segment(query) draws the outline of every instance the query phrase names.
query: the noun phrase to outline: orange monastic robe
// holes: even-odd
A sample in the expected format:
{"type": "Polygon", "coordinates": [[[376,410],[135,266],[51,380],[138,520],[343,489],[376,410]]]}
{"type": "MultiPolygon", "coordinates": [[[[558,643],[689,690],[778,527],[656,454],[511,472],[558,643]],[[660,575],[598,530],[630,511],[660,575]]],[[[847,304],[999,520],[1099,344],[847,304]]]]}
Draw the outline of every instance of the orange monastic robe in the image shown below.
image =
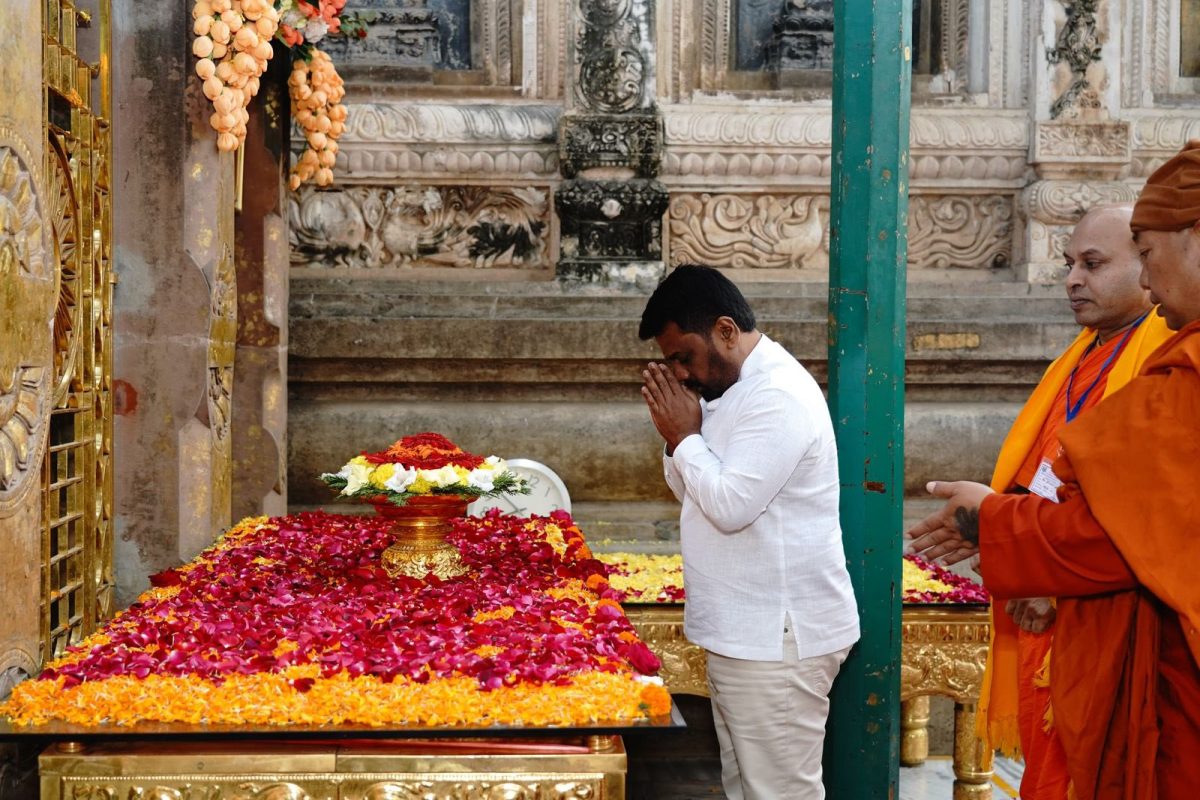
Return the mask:
{"type": "MultiPolygon", "coordinates": [[[[1018,417],[1002,447],[991,484],[994,491],[1003,492],[1030,485],[1043,458],[1052,463],[1061,452],[1058,434],[1067,421],[1068,400],[1080,415],[1129,382],[1152,352],[1173,335],[1161,317],[1151,314],[1126,340],[1121,335],[1095,348],[1095,331],[1086,328],[1047,370],[1018,417]],[[1108,358],[1120,347],[1115,359],[1108,358]]],[[[1009,756],[1020,754],[1026,759],[1020,793],[1024,800],[1064,800],[1069,780],[1063,748],[1053,727],[1047,724],[1050,695],[1044,668],[1051,648],[1053,629],[1039,635],[1019,630],[1000,603],[993,611],[993,636],[979,713],[980,735],[1009,756]]]]}
{"type": "Polygon", "coordinates": [[[1195,530],[1200,510],[1200,321],[1190,324],[1152,355],[1135,381],[1060,432],[1065,454],[1054,466],[1064,484],[1058,505],[1034,496],[992,494],[982,503],[980,523],[981,566],[985,583],[997,597],[1058,596],[1058,623],[1052,659],[1054,724],[1064,747],[1075,798],[1086,800],[1191,800],[1200,786],[1200,543],[1195,530]]]}

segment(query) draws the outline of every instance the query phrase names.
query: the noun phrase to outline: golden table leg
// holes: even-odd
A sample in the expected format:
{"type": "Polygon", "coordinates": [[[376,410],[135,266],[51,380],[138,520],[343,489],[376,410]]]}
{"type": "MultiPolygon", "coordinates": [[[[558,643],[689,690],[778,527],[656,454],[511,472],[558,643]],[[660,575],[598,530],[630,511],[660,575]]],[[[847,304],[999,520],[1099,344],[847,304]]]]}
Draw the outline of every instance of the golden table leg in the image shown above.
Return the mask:
{"type": "Polygon", "coordinates": [[[924,763],[928,757],[929,745],[927,726],[930,718],[930,697],[924,694],[901,703],[901,728],[900,763],[904,766],[918,766],[924,763]]]}
{"type": "Polygon", "coordinates": [[[976,707],[975,703],[965,704],[956,702],[954,713],[954,744],[953,767],[956,778],[953,791],[954,800],[992,800],[991,782],[993,755],[976,736],[976,707]]]}

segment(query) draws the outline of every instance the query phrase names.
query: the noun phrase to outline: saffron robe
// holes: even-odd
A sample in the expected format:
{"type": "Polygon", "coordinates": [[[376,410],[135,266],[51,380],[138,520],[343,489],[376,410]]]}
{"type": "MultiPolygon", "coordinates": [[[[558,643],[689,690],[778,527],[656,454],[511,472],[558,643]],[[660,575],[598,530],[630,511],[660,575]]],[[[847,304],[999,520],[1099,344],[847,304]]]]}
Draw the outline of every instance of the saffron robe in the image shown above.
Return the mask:
{"type": "Polygon", "coordinates": [[[1051,663],[1054,724],[1064,747],[1074,795],[1079,800],[1181,800],[1194,797],[1200,782],[1200,566],[1200,491],[1200,322],[1190,323],[1149,357],[1137,379],[1060,432],[1064,453],[1054,466],[1063,483],[1059,505],[1031,495],[991,495],[981,504],[980,529],[981,569],[986,584],[996,597],[1058,596],[1058,624],[1051,663]]]}
{"type": "MultiPolygon", "coordinates": [[[[1001,448],[990,487],[997,492],[1009,492],[1018,486],[1028,488],[1043,457],[1053,462],[1059,453],[1058,432],[1066,422],[1067,401],[1079,404],[1075,414],[1081,414],[1129,382],[1152,352],[1173,335],[1161,317],[1152,312],[1125,341],[1120,335],[1098,348],[1092,347],[1097,332],[1085,328],[1059,358],[1051,363],[1014,423],[1001,448]],[[1102,373],[1102,367],[1115,347],[1123,348],[1102,373]],[[1082,396],[1095,380],[1095,387],[1082,396]]],[[[978,716],[978,735],[1008,756],[1024,755],[1025,765],[1020,792],[1023,800],[1059,800],[1065,798],[1069,781],[1063,749],[1052,726],[1048,725],[1050,700],[1045,667],[1051,647],[1054,628],[1039,634],[1021,631],[1002,609],[992,608],[992,638],[978,716]]]]}

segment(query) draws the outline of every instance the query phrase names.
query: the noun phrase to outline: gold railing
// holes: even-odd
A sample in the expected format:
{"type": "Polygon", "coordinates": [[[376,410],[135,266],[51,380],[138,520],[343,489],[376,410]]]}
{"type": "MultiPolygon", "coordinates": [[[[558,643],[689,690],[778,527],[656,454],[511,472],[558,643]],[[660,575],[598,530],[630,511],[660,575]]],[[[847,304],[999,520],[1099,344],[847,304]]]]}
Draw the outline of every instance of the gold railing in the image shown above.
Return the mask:
{"type": "Polygon", "coordinates": [[[47,148],[45,192],[56,264],[58,293],[53,336],[53,406],[43,468],[41,654],[44,661],[62,654],[65,647],[95,630],[99,622],[113,613],[112,361],[111,158],[109,55],[109,2],[100,2],[99,46],[95,64],[80,55],[76,29],[90,27],[93,19],[69,0],[46,0],[43,10],[43,42],[47,148]]]}

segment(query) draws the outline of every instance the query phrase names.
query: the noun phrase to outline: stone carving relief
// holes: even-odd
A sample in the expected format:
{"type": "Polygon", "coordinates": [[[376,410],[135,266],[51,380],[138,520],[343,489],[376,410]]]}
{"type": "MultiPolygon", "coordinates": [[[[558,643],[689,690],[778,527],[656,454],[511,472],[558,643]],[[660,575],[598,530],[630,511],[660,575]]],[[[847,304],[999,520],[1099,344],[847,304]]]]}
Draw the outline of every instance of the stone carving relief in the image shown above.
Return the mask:
{"type": "MultiPolygon", "coordinates": [[[[826,195],[725,194],[685,193],[673,195],[669,211],[670,261],[673,265],[692,262],[732,268],[828,269],[828,223],[829,201],[826,195]]],[[[1008,266],[1012,256],[1013,204],[1011,196],[944,196],[914,195],[910,198],[908,262],[918,268],[999,268],[1008,266]]]]}
{"type": "Polygon", "coordinates": [[[1136,201],[1138,189],[1120,181],[1068,181],[1050,180],[1033,183],[1022,195],[1023,209],[1028,217],[1047,224],[1072,225],[1078,221],[1085,211],[1094,206],[1136,201]]]}
{"type": "Polygon", "coordinates": [[[625,113],[646,106],[646,79],[652,73],[641,34],[641,24],[646,18],[645,0],[573,0],[577,15],[575,62],[578,70],[575,91],[582,106],[588,110],[606,113],[625,113]]]}
{"type": "Polygon", "coordinates": [[[950,267],[999,268],[1008,266],[1011,262],[1013,227],[1013,202],[1011,197],[990,195],[978,196],[946,196],[912,195],[909,202],[908,229],[908,263],[917,268],[946,268],[950,267]]]}
{"type": "Polygon", "coordinates": [[[572,260],[661,260],[661,217],[667,206],[668,196],[664,187],[655,180],[632,179],[625,181],[611,181],[575,180],[564,182],[555,193],[556,205],[562,218],[562,255],[572,260]]]}
{"type": "Polygon", "coordinates": [[[42,208],[28,152],[10,129],[0,128],[0,321],[0,515],[14,508],[38,480],[37,471],[48,426],[52,373],[52,366],[46,362],[50,352],[48,339],[54,287],[52,253],[42,218],[42,208]]]}
{"type": "Polygon", "coordinates": [[[349,104],[346,130],[339,140],[338,177],[375,180],[419,175],[506,174],[525,176],[554,176],[558,169],[557,127],[561,113],[559,106],[494,104],[462,105],[379,102],[349,104]]]}
{"type": "Polygon", "coordinates": [[[349,81],[430,79],[434,68],[443,62],[439,17],[428,6],[428,0],[351,0],[345,7],[346,12],[363,14],[371,23],[366,37],[330,36],[322,40],[321,48],[327,51],[337,65],[340,73],[349,81]]]}
{"type": "Polygon", "coordinates": [[[775,69],[781,71],[808,70],[827,70],[832,69],[834,25],[833,0],[786,0],[774,24],[773,37],[769,48],[768,63],[775,69]]]}
{"type": "Polygon", "coordinates": [[[349,0],[346,11],[363,15],[370,22],[367,34],[364,38],[327,37],[321,46],[329,51],[348,83],[429,83],[435,71],[473,72],[482,77],[472,82],[492,86],[508,86],[520,81],[513,73],[515,37],[521,34],[513,28],[513,0],[439,0],[349,0]]]}
{"type": "Polygon", "coordinates": [[[702,193],[673,195],[669,210],[670,264],[697,263],[722,267],[793,269],[828,269],[828,218],[829,200],[826,195],[748,195],[702,193]]]}
{"type": "Polygon", "coordinates": [[[1130,128],[1125,122],[1115,123],[1073,124],[1042,124],[1037,126],[1034,154],[1034,159],[1038,161],[1049,158],[1080,159],[1094,157],[1106,157],[1119,159],[1123,163],[1128,159],[1131,145],[1130,128]]]}
{"type": "Polygon", "coordinates": [[[1058,32],[1055,47],[1047,49],[1047,60],[1052,65],[1064,65],[1067,71],[1062,80],[1056,81],[1055,91],[1059,92],[1050,109],[1051,119],[1057,119],[1066,115],[1070,117],[1078,116],[1081,109],[1100,108],[1102,104],[1097,88],[1091,84],[1087,73],[1092,64],[1100,60],[1102,47],[1105,38],[1099,30],[1097,16],[1098,0],[1075,0],[1061,3],[1066,11],[1066,18],[1058,32]]]}
{"type": "MultiPolygon", "coordinates": [[[[742,107],[693,108],[671,106],[664,117],[666,144],[663,160],[663,175],[673,176],[672,184],[711,182],[713,177],[779,177],[811,179],[811,183],[827,183],[831,168],[831,114],[827,109],[815,108],[789,112],[767,111],[748,115],[742,107]]],[[[967,180],[1005,184],[1023,181],[1027,170],[1028,126],[1024,113],[992,112],[988,113],[939,110],[914,113],[911,122],[911,157],[910,176],[914,181],[967,180]]]]}
{"type": "Polygon", "coordinates": [[[1177,152],[1190,139],[1200,138],[1200,119],[1181,115],[1173,110],[1163,113],[1149,114],[1136,120],[1133,126],[1133,155],[1130,172],[1131,177],[1146,178],[1163,163],[1177,152]]]}
{"type": "Polygon", "coordinates": [[[951,0],[941,4],[941,45],[942,63],[933,65],[932,72],[945,72],[954,79],[946,88],[952,91],[958,91],[965,87],[965,79],[968,66],[969,28],[969,3],[958,0],[951,0]]]}
{"type": "Polygon", "coordinates": [[[292,266],[379,268],[424,267],[480,268],[501,267],[532,269],[550,267],[549,240],[550,216],[548,187],[426,186],[389,187],[375,186],[351,186],[338,191],[303,190],[289,198],[289,241],[292,266]]]}
{"type": "Polygon", "coordinates": [[[657,174],[661,158],[662,138],[661,120],[651,115],[606,115],[582,114],[569,116],[563,124],[559,139],[561,171],[565,178],[574,178],[581,170],[594,166],[617,166],[630,168],[639,177],[651,177],[657,174]]]}
{"type": "Polygon", "coordinates": [[[229,437],[232,414],[232,395],[237,323],[237,298],[236,271],[232,252],[226,246],[218,263],[210,298],[208,369],[209,373],[207,390],[209,426],[218,442],[225,442],[229,437]]]}

